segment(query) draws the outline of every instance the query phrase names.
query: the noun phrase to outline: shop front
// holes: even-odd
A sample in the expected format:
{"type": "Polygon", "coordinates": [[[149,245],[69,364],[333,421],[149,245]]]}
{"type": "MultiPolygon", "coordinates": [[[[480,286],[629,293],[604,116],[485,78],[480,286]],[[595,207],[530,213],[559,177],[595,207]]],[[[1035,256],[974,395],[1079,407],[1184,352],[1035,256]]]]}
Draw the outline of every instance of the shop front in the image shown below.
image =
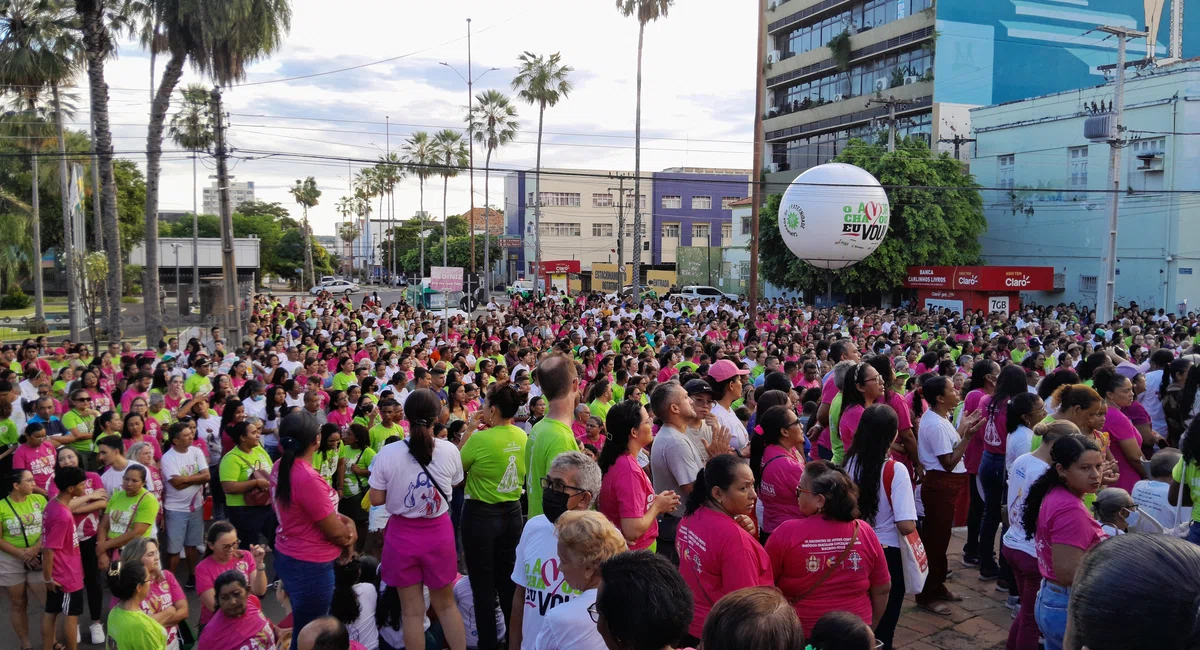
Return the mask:
{"type": "Polygon", "coordinates": [[[915,266],[908,268],[903,287],[916,290],[919,309],[932,309],[943,308],[963,314],[978,311],[1009,314],[1020,308],[1020,292],[1025,291],[1053,291],[1054,267],[1004,266],[915,266]]]}

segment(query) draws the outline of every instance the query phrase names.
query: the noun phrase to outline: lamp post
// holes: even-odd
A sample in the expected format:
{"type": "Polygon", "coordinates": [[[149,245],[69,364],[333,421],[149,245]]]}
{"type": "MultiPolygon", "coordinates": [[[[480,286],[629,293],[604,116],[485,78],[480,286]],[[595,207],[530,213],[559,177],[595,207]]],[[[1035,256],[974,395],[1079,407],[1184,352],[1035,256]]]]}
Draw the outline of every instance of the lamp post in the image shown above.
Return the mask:
{"type": "Polygon", "coordinates": [[[173,248],[175,257],[175,284],[177,305],[182,304],[183,299],[180,290],[180,278],[179,251],[183,244],[178,242],[168,244],[173,248]]]}

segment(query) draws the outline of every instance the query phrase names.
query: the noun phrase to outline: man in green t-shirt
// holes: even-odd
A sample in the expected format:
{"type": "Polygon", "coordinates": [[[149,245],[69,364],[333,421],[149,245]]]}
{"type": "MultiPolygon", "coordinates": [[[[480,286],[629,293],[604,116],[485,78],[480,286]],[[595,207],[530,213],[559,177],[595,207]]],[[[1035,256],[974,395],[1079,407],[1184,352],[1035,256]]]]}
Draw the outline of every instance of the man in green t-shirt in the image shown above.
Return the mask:
{"type": "Polygon", "coordinates": [[[380,422],[369,429],[370,447],[377,453],[382,447],[388,437],[397,436],[403,439],[405,433],[402,427],[395,421],[400,404],[394,399],[389,398],[381,401],[378,408],[380,417],[380,422]]]}
{"type": "Polygon", "coordinates": [[[526,445],[527,487],[529,514],[530,518],[543,513],[541,479],[547,476],[550,465],[560,453],[580,450],[570,425],[576,398],[579,388],[579,382],[574,363],[570,358],[562,355],[554,355],[542,361],[537,370],[544,397],[548,400],[549,408],[546,416],[534,426],[530,436],[534,442],[526,445]]]}
{"type": "Polygon", "coordinates": [[[212,384],[209,378],[210,371],[209,358],[201,356],[196,359],[193,363],[194,373],[185,380],[185,392],[194,396],[200,393],[202,387],[206,387],[210,392],[212,388],[212,384]]]}

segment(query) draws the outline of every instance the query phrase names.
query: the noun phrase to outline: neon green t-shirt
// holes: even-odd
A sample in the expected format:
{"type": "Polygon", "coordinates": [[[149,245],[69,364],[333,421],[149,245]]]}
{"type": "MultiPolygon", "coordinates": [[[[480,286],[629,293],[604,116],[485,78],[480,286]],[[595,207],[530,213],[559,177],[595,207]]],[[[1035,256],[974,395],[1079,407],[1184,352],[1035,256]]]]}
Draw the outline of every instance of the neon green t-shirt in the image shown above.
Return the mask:
{"type": "Polygon", "coordinates": [[[16,445],[19,441],[19,434],[17,430],[17,426],[10,418],[0,419],[0,444],[7,445],[16,445]]]}
{"type": "Polygon", "coordinates": [[[167,631],[155,620],[140,610],[127,610],[118,606],[112,608],[109,614],[108,625],[108,636],[115,642],[116,646],[123,650],[127,648],[134,650],[166,650],[167,631]]]}
{"type": "Polygon", "coordinates": [[[118,490],[111,495],[106,510],[109,520],[109,539],[114,539],[126,533],[131,525],[139,523],[147,523],[148,527],[142,536],[146,538],[154,538],[156,534],[154,523],[160,508],[158,500],[144,488],[135,496],[131,497],[123,490],[118,490]]]}
{"type": "Polygon", "coordinates": [[[624,386],[617,384],[612,384],[613,400],[615,402],[619,402],[624,400],[625,390],[624,386]]]}
{"type": "Polygon", "coordinates": [[[545,417],[533,427],[530,437],[532,441],[526,444],[526,466],[528,470],[526,476],[529,514],[530,518],[543,513],[541,479],[546,476],[553,459],[563,452],[572,451],[579,451],[580,447],[569,424],[545,417]]]}
{"type": "Polygon", "coordinates": [[[683,361],[675,365],[675,369],[682,371],[686,370],[690,371],[694,371],[698,369],[698,365],[690,361],[683,361]]]}
{"type": "Polygon", "coordinates": [[[47,502],[46,498],[37,494],[32,494],[23,501],[19,502],[8,499],[0,503],[0,528],[2,528],[2,536],[5,541],[19,548],[27,548],[36,545],[42,534],[42,528],[43,516],[47,502]]]}
{"type": "Polygon", "coordinates": [[[340,373],[335,374],[331,386],[332,390],[338,390],[345,391],[351,384],[357,384],[357,377],[353,374],[340,373]]]}
{"type": "Polygon", "coordinates": [[[831,447],[833,453],[832,462],[840,466],[845,456],[845,449],[841,440],[839,426],[842,409],[842,394],[839,390],[830,405],[829,414],[830,435],[831,447]]]}
{"type": "MultiPolygon", "coordinates": [[[[272,466],[272,462],[266,451],[260,446],[256,446],[248,453],[236,447],[229,451],[222,460],[219,467],[219,480],[223,482],[241,482],[249,480],[253,470],[258,469],[270,473],[272,466]]],[[[226,505],[231,506],[245,506],[245,499],[243,494],[233,494],[226,492],[226,505]]]]}
{"type": "Polygon", "coordinates": [[[376,425],[369,429],[370,443],[371,448],[376,452],[380,450],[388,437],[395,436],[399,436],[402,440],[405,435],[403,428],[397,423],[393,422],[390,427],[384,427],[382,423],[376,425]]]}
{"type": "Polygon", "coordinates": [[[611,408],[613,402],[605,403],[601,402],[597,399],[588,404],[588,407],[593,416],[600,417],[601,421],[606,421],[607,414],[611,408]]]}
{"type": "Polygon", "coordinates": [[[340,449],[340,457],[345,459],[346,467],[343,483],[342,495],[349,497],[354,497],[366,491],[368,487],[368,476],[356,476],[351,470],[352,466],[368,469],[376,454],[376,450],[369,445],[363,449],[356,449],[348,445],[343,444],[340,449]]]}
{"type": "Polygon", "coordinates": [[[472,434],[461,450],[463,468],[466,473],[465,493],[468,499],[491,504],[515,501],[519,499],[526,473],[525,449],[527,444],[527,434],[521,429],[512,425],[503,425],[472,434]]]}
{"type": "Polygon", "coordinates": [[[207,386],[210,391],[212,388],[212,383],[209,377],[196,373],[187,378],[185,381],[184,389],[186,393],[193,395],[199,394],[199,389],[203,386],[207,386]]]}
{"type": "MultiPolygon", "coordinates": [[[[72,409],[63,415],[62,420],[64,427],[71,433],[92,433],[94,430],[94,417],[81,415],[72,409]]],[[[87,452],[92,452],[94,449],[94,439],[86,439],[73,442],[68,446],[78,451],[87,452]]]]}
{"type": "Polygon", "coordinates": [[[318,472],[322,479],[332,487],[336,475],[338,462],[341,457],[340,450],[344,445],[339,445],[339,449],[337,452],[327,452],[318,450],[314,455],[312,464],[314,469],[318,472]]]}
{"type": "MultiPolygon", "coordinates": [[[[1175,482],[1188,485],[1193,503],[1191,515],[1192,522],[1200,522],[1200,507],[1196,507],[1200,500],[1200,468],[1195,461],[1185,463],[1181,457],[1172,472],[1172,478],[1175,482]]],[[[8,539],[7,532],[4,539],[8,539]]]]}

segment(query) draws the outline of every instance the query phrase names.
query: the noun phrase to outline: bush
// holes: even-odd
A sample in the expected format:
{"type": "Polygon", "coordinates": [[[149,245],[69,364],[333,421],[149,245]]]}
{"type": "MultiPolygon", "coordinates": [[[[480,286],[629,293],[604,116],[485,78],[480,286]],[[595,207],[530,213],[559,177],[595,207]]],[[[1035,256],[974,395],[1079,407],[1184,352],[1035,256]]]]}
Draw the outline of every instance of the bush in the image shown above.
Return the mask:
{"type": "Polygon", "coordinates": [[[142,265],[128,264],[124,266],[122,293],[126,296],[142,296],[143,286],[144,267],[142,265]]]}
{"type": "Polygon", "coordinates": [[[7,294],[0,298],[0,308],[7,309],[22,309],[30,307],[33,301],[31,297],[27,296],[19,287],[14,284],[10,288],[7,294]]]}
{"type": "Polygon", "coordinates": [[[127,295],[121,297],[121,302],[125,304],[141,304],[141,299],[137,296],[133,296],[127,295]]]}

